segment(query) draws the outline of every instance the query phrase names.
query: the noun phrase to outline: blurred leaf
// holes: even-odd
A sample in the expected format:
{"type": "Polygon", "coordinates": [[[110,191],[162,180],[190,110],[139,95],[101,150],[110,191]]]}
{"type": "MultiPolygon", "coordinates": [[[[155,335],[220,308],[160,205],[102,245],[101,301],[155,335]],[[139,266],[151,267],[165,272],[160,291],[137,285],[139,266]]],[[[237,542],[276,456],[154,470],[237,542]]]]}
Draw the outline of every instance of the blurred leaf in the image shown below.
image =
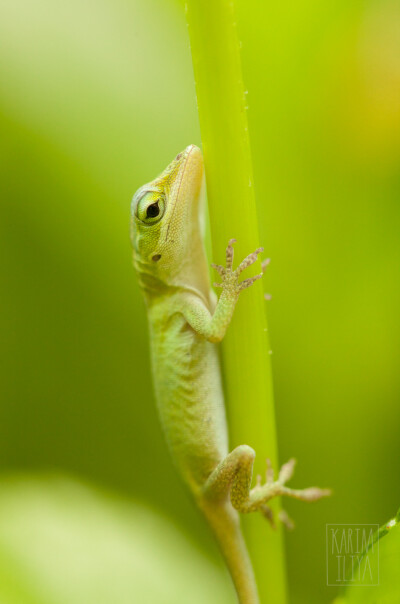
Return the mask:
{"type": "MultiPolygon", "coordinates": [[[[378,530],[372,543],[361,559],[359,567],[361,578],[355,585],[349,584],[342,597],[336,599],[334,604],[398,604],[400,600],[400,514],[400,509],[396,517],[385,524],[378,530]],[[371,577],[377,577],[377,585],[370,586],[371,577]],[[368,565],[364,564],[366,556],[368,556],[368,565]]],[[[353,576],[357,576],[356,569],[353,576]]]]}
{"type": "Polygon", "coordinates": [[[0,604],[140,604],[201,604],[205,602],[219,604],[232,601],[233,593],[228,577],[211,563],[166,519],[141,505],[121,500],[69,479],[54,477],[48,479],[38,478],[8,479],[3,481],[0,490],[0,604]]]}
{"type": "Polygon", "coordinates": [[[0,3],[0,55],[2,68],[0,90],[0,203],[1,207],[0,264],[2,291],[0,298],[0,398],[0,468],[33,470],[52,468],[70,471],[151,500],[210,544],[211,539],[174,472],[161,432],[152,393],[145,308],[134,273],[129,235],[129,206],[133,191],[190,142],[199,142],[194,93],[184,14],[173,2],[135,0],[97,3],[7,0],[0,3]],[[170,118],[174,111],[180,115],[178,121],[170,118]]]}

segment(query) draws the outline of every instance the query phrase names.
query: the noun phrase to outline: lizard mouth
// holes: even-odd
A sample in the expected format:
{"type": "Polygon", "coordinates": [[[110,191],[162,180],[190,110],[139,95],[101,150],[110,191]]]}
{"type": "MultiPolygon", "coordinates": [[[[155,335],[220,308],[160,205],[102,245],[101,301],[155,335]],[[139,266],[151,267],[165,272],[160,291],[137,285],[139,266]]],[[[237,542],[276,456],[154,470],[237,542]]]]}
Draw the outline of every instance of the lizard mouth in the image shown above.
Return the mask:
{"type": "Polygon", "coordinates": [[[172,206],[168,227],[165,238],[167,242],[171,223],[172,225],[174,218],[177,208],[181,208],[183,204],[197,204],[201,188],[203,175],[203,160],[201,151],[196,145],[190,145],[182,152],[177,155],[175,159],[177,172],[175,187],[170,200],[172,206]]]}
{"type": "Polygon", "coordinates": [[[200,169],[202,173],[203,164],[202,155],[200,148],[193,144],[188,146],[185,150],[178,154],[174,160],[178,162],[178,170],[177,181],[181,184],[185,175],[190,171],[194,173],[200,169]]]}

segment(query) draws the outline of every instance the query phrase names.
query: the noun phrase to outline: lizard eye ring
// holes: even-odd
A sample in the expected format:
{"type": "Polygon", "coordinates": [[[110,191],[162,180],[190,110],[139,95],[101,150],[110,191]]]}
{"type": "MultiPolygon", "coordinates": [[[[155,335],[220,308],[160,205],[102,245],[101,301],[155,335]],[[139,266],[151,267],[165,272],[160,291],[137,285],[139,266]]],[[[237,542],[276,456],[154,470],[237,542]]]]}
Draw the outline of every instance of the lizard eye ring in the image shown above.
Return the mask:
{"type": "Polygon", "coordinates": [[[137,201],[136,215],[139,220],[145,224],[152,225],[158,222],[163,216],[165,208],[164,196],[155,191],[148,191],[137,201]]]}

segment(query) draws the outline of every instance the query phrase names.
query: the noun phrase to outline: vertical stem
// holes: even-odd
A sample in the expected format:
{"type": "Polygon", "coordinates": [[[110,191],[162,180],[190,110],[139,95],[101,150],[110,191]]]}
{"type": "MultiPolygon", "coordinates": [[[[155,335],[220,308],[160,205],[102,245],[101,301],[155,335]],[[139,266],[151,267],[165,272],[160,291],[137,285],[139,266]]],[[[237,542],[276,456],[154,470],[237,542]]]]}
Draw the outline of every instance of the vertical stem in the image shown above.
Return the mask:
{"type": "MultiPolygon", "coordinates": [[[[238,241],[235,250],[238,261],[259,246],[259,240],[249,137],[246,112],[246,95],[242,78],[240,56],[233,1],[227,0],[215,0],[209,3],[199,0],[187,0],[187,14],[206,172],[214,261],[220,264],[224,259],[225,248],[229,239],[235,237],[238,241]]],[[[277,467],[277,451],[271,365],[262,283],[258,282],[240,296],[233,320],[222,345],[225,386],[231,443],[231,448],[241,444],[248,444],[257,451],[255,472],[265,475],[265,460],[268,456],[277,467]]],[[[286,600],[286,582],[283,537],[280,528],[275,533],[260,514],[253,514],[243,519],[244,530],[256,576],[262,604],[284,604],[286,600]]]]}

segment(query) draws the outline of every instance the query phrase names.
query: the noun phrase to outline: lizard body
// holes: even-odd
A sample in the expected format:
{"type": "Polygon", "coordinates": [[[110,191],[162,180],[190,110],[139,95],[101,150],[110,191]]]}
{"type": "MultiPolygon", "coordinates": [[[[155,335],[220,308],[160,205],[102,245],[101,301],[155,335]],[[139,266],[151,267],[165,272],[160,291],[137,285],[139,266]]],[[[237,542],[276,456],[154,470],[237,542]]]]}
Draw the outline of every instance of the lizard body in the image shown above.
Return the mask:
{"type": "Polygon", "coordinates": [[[222,292],[217,302],[210,285],[202,232],[203,211],[202,207],[203,161],[200,149],[192,144],[178,155],[159,177],[139,189],[133,197],[131,238],[134,252],[134,262],[146,303],[149,322],[153,380],[160,419],[174,462],[215,534],[229,569],[241,604],[258,604],[259,600],[252,568],[240,528],[238,512],[261,511],[268,519],[272,518],[266,501],[277,495],[285,495],[309,501],[325,496],[329,492],[314,487],[300,491],[284,486],[293,473],[294,459],[284,465],[276,482],[270,475],[264,485],[259,484],[250,490],[255,453],[248,445],[241,445],[229,453],[224,402],[216,343],[222,339],[232,317],[240,292],[251,285],[260,275],[238,282],[241,272],[256,261],[262,247],[243,260],[237,269],[233,269],[233,239],[228,244],[225,267],[213,265],[221,277],[222,292]]]}

